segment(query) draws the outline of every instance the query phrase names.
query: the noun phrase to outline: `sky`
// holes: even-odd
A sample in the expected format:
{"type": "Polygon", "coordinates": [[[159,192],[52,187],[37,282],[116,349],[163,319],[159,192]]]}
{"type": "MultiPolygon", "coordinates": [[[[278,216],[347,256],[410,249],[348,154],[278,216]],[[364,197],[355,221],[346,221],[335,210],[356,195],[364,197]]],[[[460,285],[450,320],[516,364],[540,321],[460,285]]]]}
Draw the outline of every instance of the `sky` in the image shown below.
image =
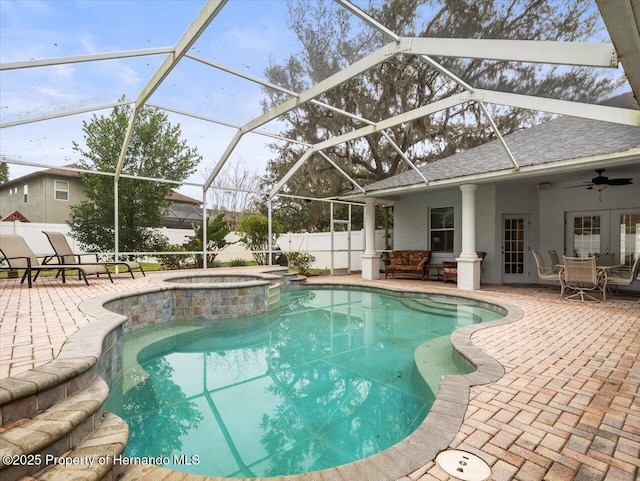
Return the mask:
{"type": "MultiPolygon", "coordinates": [[[[206,3],[201,0],[0,0],[0,63],[157,48],[174,46],[206,3]]],[[[159,55],[35,68],[0,71],[0,124],[89,107],[110,104],[123,97],[133,101],[166,57],[159,55]]],[[[286,0],[230,0],[191,49],[190,53],[263,79],[265,68],[271,63],[279,63],[302,50],[295,35],[287,26],[288,14],[286,0]]],[[[264,94],[261,86],[189,59],[183,59],[150,99],[152,103],[240,125],[263,113],[260,101],[264,94]]],[[[93,114],[87,113],[0,129],[0,155],[9,159],[55,166],[70,164],[79,158],[72,149],[72,141],[84,145],[82,123],[90,120],[93,114]]],[[[168,112],[169,122],[181,125],[183,138],[203,156],[203,162],[188,181],[202,185],[235,134],[235,129],[168,112]]],[[[229,168],[240,162],[253,172],[264,174],[271,153],[267,145],[272,139],[248,133],[226,163],[229,168]]],[[[10,163],[10,178],[15,179],[37,169],[10,163]]],[[[201,187],[185,186],[179,191],[197,198],[201,197],[201,187]]],[[[277,132],[278,124],[269,123],[262,129],[277,132]]],[[[354,0],[355,5],[365,8],[369,0],[354,0]]],[[[109,116],[109,110],[99,110],[95,114],[109,116]]],[[[354,26],[362,25],[360,20],[354,19],[354,26]]],[[[334,9],[343,8],[336,4],[331,4],[334,9]]]]}
{"type": "MultiPolygon", "coordinates": [[[[174,46],[204,5],[204,0],[159,1],[91,0],[0,0],[0,63],[174,46]]],[[[124,95],[128,99],[134,100],[164,59],[165,54],[135,58],[81,63],[47,67],[4,71],[0,73],[0,121],[4,123],[115,102],[124,95]]],[[[283,0],[230,0],[189,52],[263,79],[268,62],[280,62],[298,49],[295,36],[286,28],[287,8],[283,0]]],[[[149,102],[241,125],[262,113],[260,102],[263,95],[261,86],[184,58],[153,96],[149,102]]],[[[66,165],[77,159],[77,155],[71,148],[73,140],[83,145],[82,122],[90,120],[92,113],[72,116],[0,129],[0,154],[11,159],[51,165],[66,165]]],[[[189,181],[202,184],[235,133],[235,129],[169,113],[169,122],[180,124],[184,139],[204,156],[204,161],[189,181]]],[[[230,160],[246,162],[248,169],[263,173],[270,153],[265,144],[270,138],[247,134],[230,160]]],[[[12,180],[36,169],[13,164],[9,166],[12,180]]],[[[189,195],[201,197],[201,188],[182,188],[189,195]]],[[[108,115],[110,110],[100,110],[97,115],[108,115]]]]}

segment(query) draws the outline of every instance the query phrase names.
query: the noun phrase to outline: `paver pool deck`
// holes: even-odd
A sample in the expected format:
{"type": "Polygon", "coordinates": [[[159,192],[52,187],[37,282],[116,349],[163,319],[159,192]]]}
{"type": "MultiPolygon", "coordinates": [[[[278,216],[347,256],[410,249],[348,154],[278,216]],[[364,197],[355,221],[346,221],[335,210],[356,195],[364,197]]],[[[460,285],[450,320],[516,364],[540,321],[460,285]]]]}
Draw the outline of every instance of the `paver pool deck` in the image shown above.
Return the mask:
{"type": "MultiPolygon", "coordinates": [[[[502,366],[506,373],[498,381],[473,387],[461,427],[449,447],[475,453],[491,466],[493,480],[521,480],[632,481],[640,479],[640,297],[615,295],[605,303],[593,304],[559,299],[557,288],[484,285],[480,291],[460,292],[451,284],[403,279],[362,280],[359,275],[309,278],[306,283],[349,284],[462,295],[498,304],[514,305],[523,310],[524,316],[516,322],[477,330],[472,336],[473,343],[502,366]]],[[[32,289],[20,285],[19,280],[0,279],[0,380],[35,368],[52,360],[70,335],[95,320],[78,309],[80,303],[89,298],[146,288],[158,283],[167,274],[151,273],[146,277],[131,278],[120,273],[112,285],[105,279],[91,279],[88,287],[76,280],[68,280],[66,286],[54,278],[39,278],[32,289]]],[[[404,481],[440,481],[453,480],[430,459],[425,459],[422,467],[397,479],[404,481]]],[[[159,468],[143,470],[134,478],[132,472],[124,474],[126,479],[183,479],[184,475],[159,468]]],[[[367,476],[335,477],[324,472],[316,480],[364,481],[367,476]]]]}

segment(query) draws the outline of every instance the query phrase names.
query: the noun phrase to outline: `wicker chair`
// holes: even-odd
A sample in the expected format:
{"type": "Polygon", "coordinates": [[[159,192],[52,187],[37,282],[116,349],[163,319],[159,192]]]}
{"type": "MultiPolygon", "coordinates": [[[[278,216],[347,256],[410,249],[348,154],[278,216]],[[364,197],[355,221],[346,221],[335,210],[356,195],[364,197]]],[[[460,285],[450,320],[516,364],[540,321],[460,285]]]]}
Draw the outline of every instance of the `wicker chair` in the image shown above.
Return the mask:
{"type": "Polygon", "coordinates": [[[457,282],[457,262],[450,261],[442,262],[443,268],[443,282],[445,283],[449,280],[454,281],[452,282],[457,282]]]}
{"type": "Polygon", "coordinates": [[[575,291],[575,293],[567,296],[567,299],[578,297],[578,295],[583,302],[586,298],[595,301],[601,300],[588,293],[599,291],[603,302],[606,301],[606,296],[607,276],[604,270],[597,268],[594,257],[582,258],[564,257],[564,273],[563,282],[564,288],[575,291]]]}

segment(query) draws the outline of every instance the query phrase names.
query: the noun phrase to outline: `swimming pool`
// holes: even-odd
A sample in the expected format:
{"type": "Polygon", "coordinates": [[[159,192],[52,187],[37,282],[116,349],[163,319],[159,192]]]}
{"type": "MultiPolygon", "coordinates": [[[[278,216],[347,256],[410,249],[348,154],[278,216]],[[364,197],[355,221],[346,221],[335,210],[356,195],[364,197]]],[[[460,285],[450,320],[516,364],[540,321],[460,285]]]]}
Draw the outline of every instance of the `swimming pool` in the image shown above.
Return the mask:
{"type": "Polygon", "coordinates": [[[505,313],[459,298],[409,296],[354,289],[307,288],[281,292],[281,310],[257,316],[204,323],[200,321],[169,322],[127,334],[124,341],[124,375],[113,388],[106,406],[129,423],[131,435],[125,454],[137,458],[164,457],[162,464],[176,470],[213,476],[242,477],[265,477],[312,471],[347,463],[379,452],[402,440],[420,424],[430,409],[441,375],[469,372],[470,368],[450,349],[449,334],[456,328],[502,317],[505,313]],[[419,374],[413,359],[418,346],[434,371],[419,374]]]}

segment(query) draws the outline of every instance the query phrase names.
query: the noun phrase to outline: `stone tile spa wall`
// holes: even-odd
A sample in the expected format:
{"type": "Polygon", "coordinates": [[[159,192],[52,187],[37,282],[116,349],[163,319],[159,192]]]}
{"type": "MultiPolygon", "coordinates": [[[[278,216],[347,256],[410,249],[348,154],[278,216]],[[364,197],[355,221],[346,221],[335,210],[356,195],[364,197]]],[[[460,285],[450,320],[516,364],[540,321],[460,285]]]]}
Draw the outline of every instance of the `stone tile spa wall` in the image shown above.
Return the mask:
{"type": "Polygon", "coordinates": [[[218,283],[212,286],[201,285],[195,286],[193,282],[186,281],[182,284],[149,292],[130,295],[105,303],[104,307],[108,310],[126,316],[128,319],[124,326],[125,332],[171,320],[211,320],[242,317],[265,312],[279,304],[279,287],[271,286],[269,281],[257,281],[253,280],[244,282],[218,283]]]}

